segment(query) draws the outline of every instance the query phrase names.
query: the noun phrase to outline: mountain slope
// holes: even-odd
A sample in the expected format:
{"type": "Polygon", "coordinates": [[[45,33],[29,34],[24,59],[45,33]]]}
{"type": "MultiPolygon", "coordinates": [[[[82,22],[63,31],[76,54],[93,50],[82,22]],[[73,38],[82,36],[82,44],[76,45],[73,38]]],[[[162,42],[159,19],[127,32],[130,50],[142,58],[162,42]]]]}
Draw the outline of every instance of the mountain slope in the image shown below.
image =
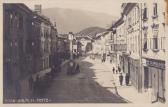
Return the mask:
{"type": "Polygon", "coordinates": [[[88,11],[79,10],[73,9],[55,8],[48,8],[48,9],[41,10],[43,14],[51,19],[51,21],[55,20],[57,24],[58,33],[67,33],[71,31],[75,33],[81,31],[81,30],[89,27],[96,26],[106,28],[111,26],[112,20],[113,22],[116,18],[110,15],[102,13],[96,13],[88,11]]]}
{"type": "Polygon", "coordinates": [[[91,37],[92,38],[94,38],[95,37],[97,33],[101,33],[107,30],[105,28],[97,27],[90,27],[85,29],[84,29],[81,31],[77,33],[76,32],[76,36],[87,36],[87,35],[91,37]]]}

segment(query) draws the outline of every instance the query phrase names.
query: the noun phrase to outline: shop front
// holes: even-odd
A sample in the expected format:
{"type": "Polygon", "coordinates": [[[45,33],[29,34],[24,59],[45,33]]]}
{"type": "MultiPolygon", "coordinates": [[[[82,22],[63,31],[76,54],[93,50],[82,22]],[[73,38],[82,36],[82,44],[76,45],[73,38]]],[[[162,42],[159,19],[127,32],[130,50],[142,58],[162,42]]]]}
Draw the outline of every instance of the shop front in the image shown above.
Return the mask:
{"type": "Polygon", "coordinates": [[[149,87],[152,91],[151,90],[151,95],[152,99],[151,97],[152,102],[158,102],[156,101],[165,102],[165,61],[152,59],[146,59],[146,66],[144,66],[144,87],[145,89],[149,89],[149,87]]]}
{"type": "Polygon", "coordinates": [[[125,73],[131,74],[130,73],[130,69],[129,71],[130,66],[129,63],[129,59],[128,54],[124,53],[122,53],[122,59],[121,57],[122,61],[122,65],[124,66],[122,66],[124,74],[125,73]]]}
{"type": "Polygon", "coordinates": [[[141,76],[140,69],[139,64],[140,66],[140,60],[138,59],[134,59],[130,57],[129,58],[129,62],[128,62],[130,73],[130,77],[131,83],[138,91],[139,93],[141,90],[141,82],[142,84],[141,80],[141,76]]]}

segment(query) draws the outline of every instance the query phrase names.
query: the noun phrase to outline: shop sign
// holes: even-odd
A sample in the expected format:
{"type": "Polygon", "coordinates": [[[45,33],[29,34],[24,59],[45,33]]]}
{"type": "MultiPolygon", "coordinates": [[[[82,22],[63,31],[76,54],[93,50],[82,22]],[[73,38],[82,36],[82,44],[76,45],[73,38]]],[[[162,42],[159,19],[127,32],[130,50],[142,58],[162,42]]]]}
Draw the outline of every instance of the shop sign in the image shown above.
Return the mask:
{"type": "Polygon", "coordinates": [[[147,63],[146,59],[142,59],[142,62],[143,66],[147,66],[147,63]]]}
{"type": "Polygon", "coordinates": [[[162,69],[165,69],[165,62],[164,61],[154,60],[148,60],[150,59],[146,60],[146,64],[149,66],[162,69]]]}

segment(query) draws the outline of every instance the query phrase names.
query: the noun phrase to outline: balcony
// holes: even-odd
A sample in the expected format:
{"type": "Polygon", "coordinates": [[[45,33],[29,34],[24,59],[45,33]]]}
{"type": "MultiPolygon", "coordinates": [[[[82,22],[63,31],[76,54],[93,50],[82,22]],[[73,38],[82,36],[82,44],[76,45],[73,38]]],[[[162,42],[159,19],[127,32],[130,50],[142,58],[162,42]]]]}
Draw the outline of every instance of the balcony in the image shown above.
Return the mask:
{"type": "Polygon", "coordinates": [[[159,24],[157,24],[154,23],[150,26],[153,28],[158,28],[159,26],[159,24]]]}
{"type": "Polygon", "coordinates": [[[157,19],[158,18],[158,14],[154,14],[152,17],[152,19],[157,19]]]}

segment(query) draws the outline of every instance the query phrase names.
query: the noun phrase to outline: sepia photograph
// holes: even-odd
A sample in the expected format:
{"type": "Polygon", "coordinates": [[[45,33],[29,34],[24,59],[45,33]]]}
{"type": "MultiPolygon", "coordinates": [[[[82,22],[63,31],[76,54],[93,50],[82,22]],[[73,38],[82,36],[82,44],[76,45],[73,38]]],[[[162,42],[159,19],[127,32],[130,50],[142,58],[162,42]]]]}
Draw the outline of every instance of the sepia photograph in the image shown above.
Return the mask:
{"type": "Polygon", "coordinates": [[[2,73],[3,81],[3,93],[2,104],[30,104],[34,103],[43,104],[62,104],[74,103],[81,104],[101,103],[116,104],[157,104],[166,105],[168,102],[168,0],[148,0],[139,2],[136,0],[129,2],[122,0],[40,0],[31,0],[25,1],[18,2],[2,2],[2,31],[3,37],[2,42],[3,46],[2,49],[3,53],[2,58],[3,60],[2,65],[3,69],[2,73]]]}

